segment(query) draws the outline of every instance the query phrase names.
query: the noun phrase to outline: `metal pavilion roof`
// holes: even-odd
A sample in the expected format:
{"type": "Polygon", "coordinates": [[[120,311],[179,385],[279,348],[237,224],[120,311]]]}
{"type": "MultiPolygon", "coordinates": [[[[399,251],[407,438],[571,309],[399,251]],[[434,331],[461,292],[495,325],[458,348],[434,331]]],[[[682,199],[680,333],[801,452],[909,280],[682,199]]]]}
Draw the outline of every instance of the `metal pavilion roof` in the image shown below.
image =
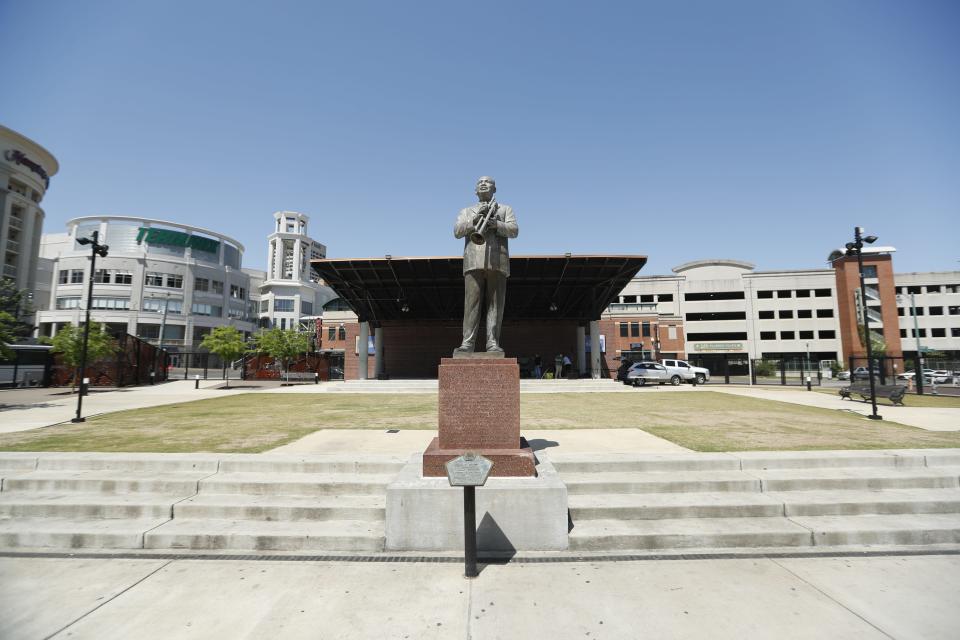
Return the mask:
{"type": "MultiPolygon", "coordinates": [[[[361,320],[378,324],[393,320],[438,319],[461,319],[463,312],[462,257],[386,257],[382,258],[324,259],[310,261],[314,272],[336,291],[361,320]]],[[[586,321],[598,319],[604,310],[646,262],[646,256],[598,255],[562,255],[558,256],[511,256],[511,274],[508,284],[504,318],[510,320],[535,319],[570,319],[586,321]]]]}

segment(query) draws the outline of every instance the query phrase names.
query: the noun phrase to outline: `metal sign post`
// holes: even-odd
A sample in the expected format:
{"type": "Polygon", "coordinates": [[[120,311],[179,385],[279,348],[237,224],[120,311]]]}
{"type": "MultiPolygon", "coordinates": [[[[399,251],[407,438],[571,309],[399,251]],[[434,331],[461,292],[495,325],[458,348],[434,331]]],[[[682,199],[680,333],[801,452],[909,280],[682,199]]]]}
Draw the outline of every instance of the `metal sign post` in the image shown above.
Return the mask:
{"type": "Polygon", "coordinates": [[[477,577],[477,551],[476,526],[475,488],[485,484],[493,465],[491,461],[480,455],[473,452],[468,452],[446,463],[447,476],[451,487],[462,486],[464,490],[464,518],[465,578],[471,578],[477,577]]]}

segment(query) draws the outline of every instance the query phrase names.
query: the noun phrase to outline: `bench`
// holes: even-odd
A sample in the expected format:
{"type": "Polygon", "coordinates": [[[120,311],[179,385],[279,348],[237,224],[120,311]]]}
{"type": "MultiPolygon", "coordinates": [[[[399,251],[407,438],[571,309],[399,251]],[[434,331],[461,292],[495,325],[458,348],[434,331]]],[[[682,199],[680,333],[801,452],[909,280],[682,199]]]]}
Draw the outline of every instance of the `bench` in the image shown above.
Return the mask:
{"type": "MultiPolygon", "coordinates": [[[[903,399],[907,390],[907,386],[895,385],[887,385],[875,384],[876,397],[886,397],[895,405],[904,405],[903,399]]],[[[869,382],[852,384],[847,387],[839,388],[839,394],[842,399],[851,399],[854,394],[858,395],[865,401],[871,400],[871,391],[869,382]]]]}
{"type": "Polygon", "coordinates": [[[287,372],[281,375],[281,380],[286,383],[298,382],[303,383],[312,383],[316,381],[316,372],[287,372]]]}

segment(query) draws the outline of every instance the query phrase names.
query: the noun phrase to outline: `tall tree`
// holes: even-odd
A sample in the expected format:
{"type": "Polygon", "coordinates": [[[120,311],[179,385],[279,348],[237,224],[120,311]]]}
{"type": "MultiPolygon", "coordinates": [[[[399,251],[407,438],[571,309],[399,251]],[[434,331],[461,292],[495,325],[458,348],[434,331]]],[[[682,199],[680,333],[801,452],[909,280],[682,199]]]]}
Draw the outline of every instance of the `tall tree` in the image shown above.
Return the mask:
{"type": "Polygon", "coordinates": [[[283,330],[278,328],[266,329],[256,334],[254,338],[256,346],[255,351],[265,353],[281,363],[283,374],[288,370],[290,361],[298,355],[310,351],[312,347],[312,343],[309,334],[298,332],[294,330],[283,330]]]}
{"type": "MultiPolygon", "coordinates": [[[[72,325],[66,325],[57,331],[56,335],[49,341],[53,348],[53,353],[60,353],[65,364],[74,369],[72,384],[72,390],[82,374],[79,370],[82,359],[84,332],[83,328],[72,325]]],[[[87,363],[88,367],[97,361],[112,355],[118,350],[114,338],[106,330],[104,324],[100,323],[90,325],[87,353],[87,363]]]]}
{"type": "Polygon", "coordinates": [[[200,346],[217,355],[223,360],[227,388],[229,388],[229,370],[226,364],[243,355],[247,349],[242,332],[231,326],[220,326],[212,329],[211,333],[205,336],[200,346]]]}
{"type": "Polygon", "coordinates": [[[13,280],[8,278],[2,278],[0,282],[0,360],[6,360],[12,358],[14,354],[8,345],[21,341],[32,334],[33,326],[29,323],[21,321],[24,316],[29,316],[33,311],[27,291],[17,289],[13,280]]]}

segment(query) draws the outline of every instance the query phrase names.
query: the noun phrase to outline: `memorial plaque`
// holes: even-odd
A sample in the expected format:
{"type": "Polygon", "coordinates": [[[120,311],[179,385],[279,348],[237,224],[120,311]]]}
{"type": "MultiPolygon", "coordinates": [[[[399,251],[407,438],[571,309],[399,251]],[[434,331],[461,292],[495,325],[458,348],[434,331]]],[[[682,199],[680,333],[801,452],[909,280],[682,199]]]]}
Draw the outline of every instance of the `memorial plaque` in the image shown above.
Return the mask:
{"type": "Polygon", "coordinates": [[[468,452],[446,463],[447,478],[451,486],[471,487],[484,485],[493,466],[492,462],[486,458],[473,452],[468,452]]]}

